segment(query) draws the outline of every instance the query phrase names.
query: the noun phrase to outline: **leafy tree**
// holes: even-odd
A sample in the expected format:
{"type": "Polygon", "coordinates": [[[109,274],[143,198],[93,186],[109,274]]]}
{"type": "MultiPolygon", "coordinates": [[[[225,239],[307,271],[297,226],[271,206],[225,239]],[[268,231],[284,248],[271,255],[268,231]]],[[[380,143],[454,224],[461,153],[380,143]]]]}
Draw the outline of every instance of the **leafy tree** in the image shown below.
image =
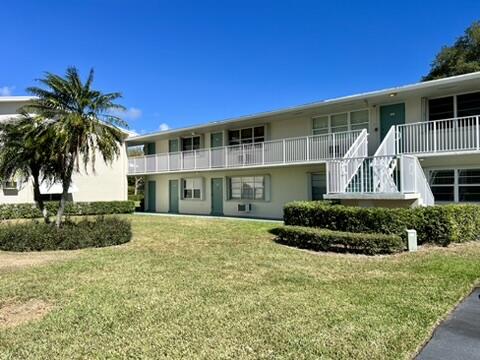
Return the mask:
{"type": "Polygon", "coordinates": [[[62,183],[62,191],[59,208],[56,217],[56,225],[61,226],[66,202],[68,198],[68,190],[72,182],[72,176],[75,172],[79,172],[82,165],[87,173],[89,164],[93,173],[95,169],[96,154],[100,154],[106,163],[111,163],[118,157],[124,138],[124,134],[117,126],[128,126],[125,122],[113,113],[126,109],[114,102],[122,96],[119,92],[103,93],[92,88],[95,73],[91,69],[87,79],[83,82],[76,68],[72,67],[66,70],[66,75],[62,76],[47,72],[43,78],[38,80],[42,86],[27,88],[28,92],[37,97],[32,103],[23,108],[23,111],[34,114],[41,127],[37,135],[40,144],[49,149],[53,165],[50,170],[55,180],[62,183]],[[50,139],[47,144],[44,139],[50,139]]]}
{"type": "Polygon", "coordinates": [[[46,223],[49,223],[49,216],[47,210],[41,197],[40,188],[41,181],[51,181],[51,163],[48,150],[38,145],[36,134],[38,127],[38,123],[27,114],[23,113],[17,118],[13,118],[5,122],[0,124],[0,178],[4,181],[9,181],[13,179],[22,182],[27,182],[31,177],[33,181],[34,199],[43,216],[46,223]]]}
{"type": "Polygon", "coordinates": [[[422,78],[422,81],[432,80],[452,76],[464,74],[473,72],[480,71],[480,22],[476,21],[471,26],[467,28],[464,35],[458,38],[452,46],[444,46],[437,55],[431,66],[430,72],[422,78]]]}

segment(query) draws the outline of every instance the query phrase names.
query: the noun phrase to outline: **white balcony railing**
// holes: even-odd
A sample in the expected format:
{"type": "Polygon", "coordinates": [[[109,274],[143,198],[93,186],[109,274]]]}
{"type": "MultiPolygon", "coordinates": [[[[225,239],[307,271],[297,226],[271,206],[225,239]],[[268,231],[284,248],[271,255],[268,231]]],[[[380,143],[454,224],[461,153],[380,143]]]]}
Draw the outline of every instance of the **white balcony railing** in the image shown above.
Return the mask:
{"type": "Polygon", "coordinates": [[[228,146],[171,153],[165,153],[136,157],[128,158],[128,175],[140,174],[213,169],[234,168],[317,162],[344,157],[360,135],[367,131],[364,130],[353,131],[318,135],[275,140],[257,143],[228,146]]]}
{"type": "Polygon", "coordinates": [[[479,116],[470,116],[468,117],[456,118],[407,124],[397,125],[397,154],[412,154],[447,153],[469,151],[480,151],[480,139],[479,116]]]}

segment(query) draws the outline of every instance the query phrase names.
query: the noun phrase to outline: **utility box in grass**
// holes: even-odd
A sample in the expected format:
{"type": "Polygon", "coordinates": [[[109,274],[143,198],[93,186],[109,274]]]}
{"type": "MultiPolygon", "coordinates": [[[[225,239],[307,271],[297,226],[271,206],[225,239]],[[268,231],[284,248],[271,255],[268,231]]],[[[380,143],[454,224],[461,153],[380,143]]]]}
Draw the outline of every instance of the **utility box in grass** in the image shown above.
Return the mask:
{"type": "Polygon", "coordinates": [[[416,230],[406,230],[407,232],[407,243],[408,251],[411,252],[417,251],[417,234],[416,230]]]}

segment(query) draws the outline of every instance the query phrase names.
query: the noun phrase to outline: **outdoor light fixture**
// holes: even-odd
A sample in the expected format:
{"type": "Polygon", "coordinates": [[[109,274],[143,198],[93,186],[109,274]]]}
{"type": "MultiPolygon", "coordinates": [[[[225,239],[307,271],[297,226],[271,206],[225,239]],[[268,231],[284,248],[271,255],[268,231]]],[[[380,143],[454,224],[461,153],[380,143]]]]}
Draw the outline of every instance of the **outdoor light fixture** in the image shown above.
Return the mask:
{"type": "Polygon", "coordinates": [[[394,92],[392,93],[391,93],[387,96],[392,97],[394,97],[398,94],[394,92]]]}

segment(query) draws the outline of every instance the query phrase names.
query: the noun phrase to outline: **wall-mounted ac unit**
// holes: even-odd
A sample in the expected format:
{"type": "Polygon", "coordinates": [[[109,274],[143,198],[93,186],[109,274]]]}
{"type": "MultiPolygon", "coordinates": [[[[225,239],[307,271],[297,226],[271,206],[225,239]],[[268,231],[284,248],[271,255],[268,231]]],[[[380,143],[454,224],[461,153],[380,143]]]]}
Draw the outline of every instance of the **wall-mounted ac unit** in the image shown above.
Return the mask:
{"type": "Polygon", "coordinates": [[[251,211],[252,209],[252,204],[248,203],[249,204],[238,204],[237,206],[237,210],[238,212],[247,213],[251,211]]]}
{"type": "Polygon", "coordinates": [[[5,190],[16,190],[18,189],[18,185],[16,181],[5,181],[4,183],[3,181],[2,188],[5,190]]]}

